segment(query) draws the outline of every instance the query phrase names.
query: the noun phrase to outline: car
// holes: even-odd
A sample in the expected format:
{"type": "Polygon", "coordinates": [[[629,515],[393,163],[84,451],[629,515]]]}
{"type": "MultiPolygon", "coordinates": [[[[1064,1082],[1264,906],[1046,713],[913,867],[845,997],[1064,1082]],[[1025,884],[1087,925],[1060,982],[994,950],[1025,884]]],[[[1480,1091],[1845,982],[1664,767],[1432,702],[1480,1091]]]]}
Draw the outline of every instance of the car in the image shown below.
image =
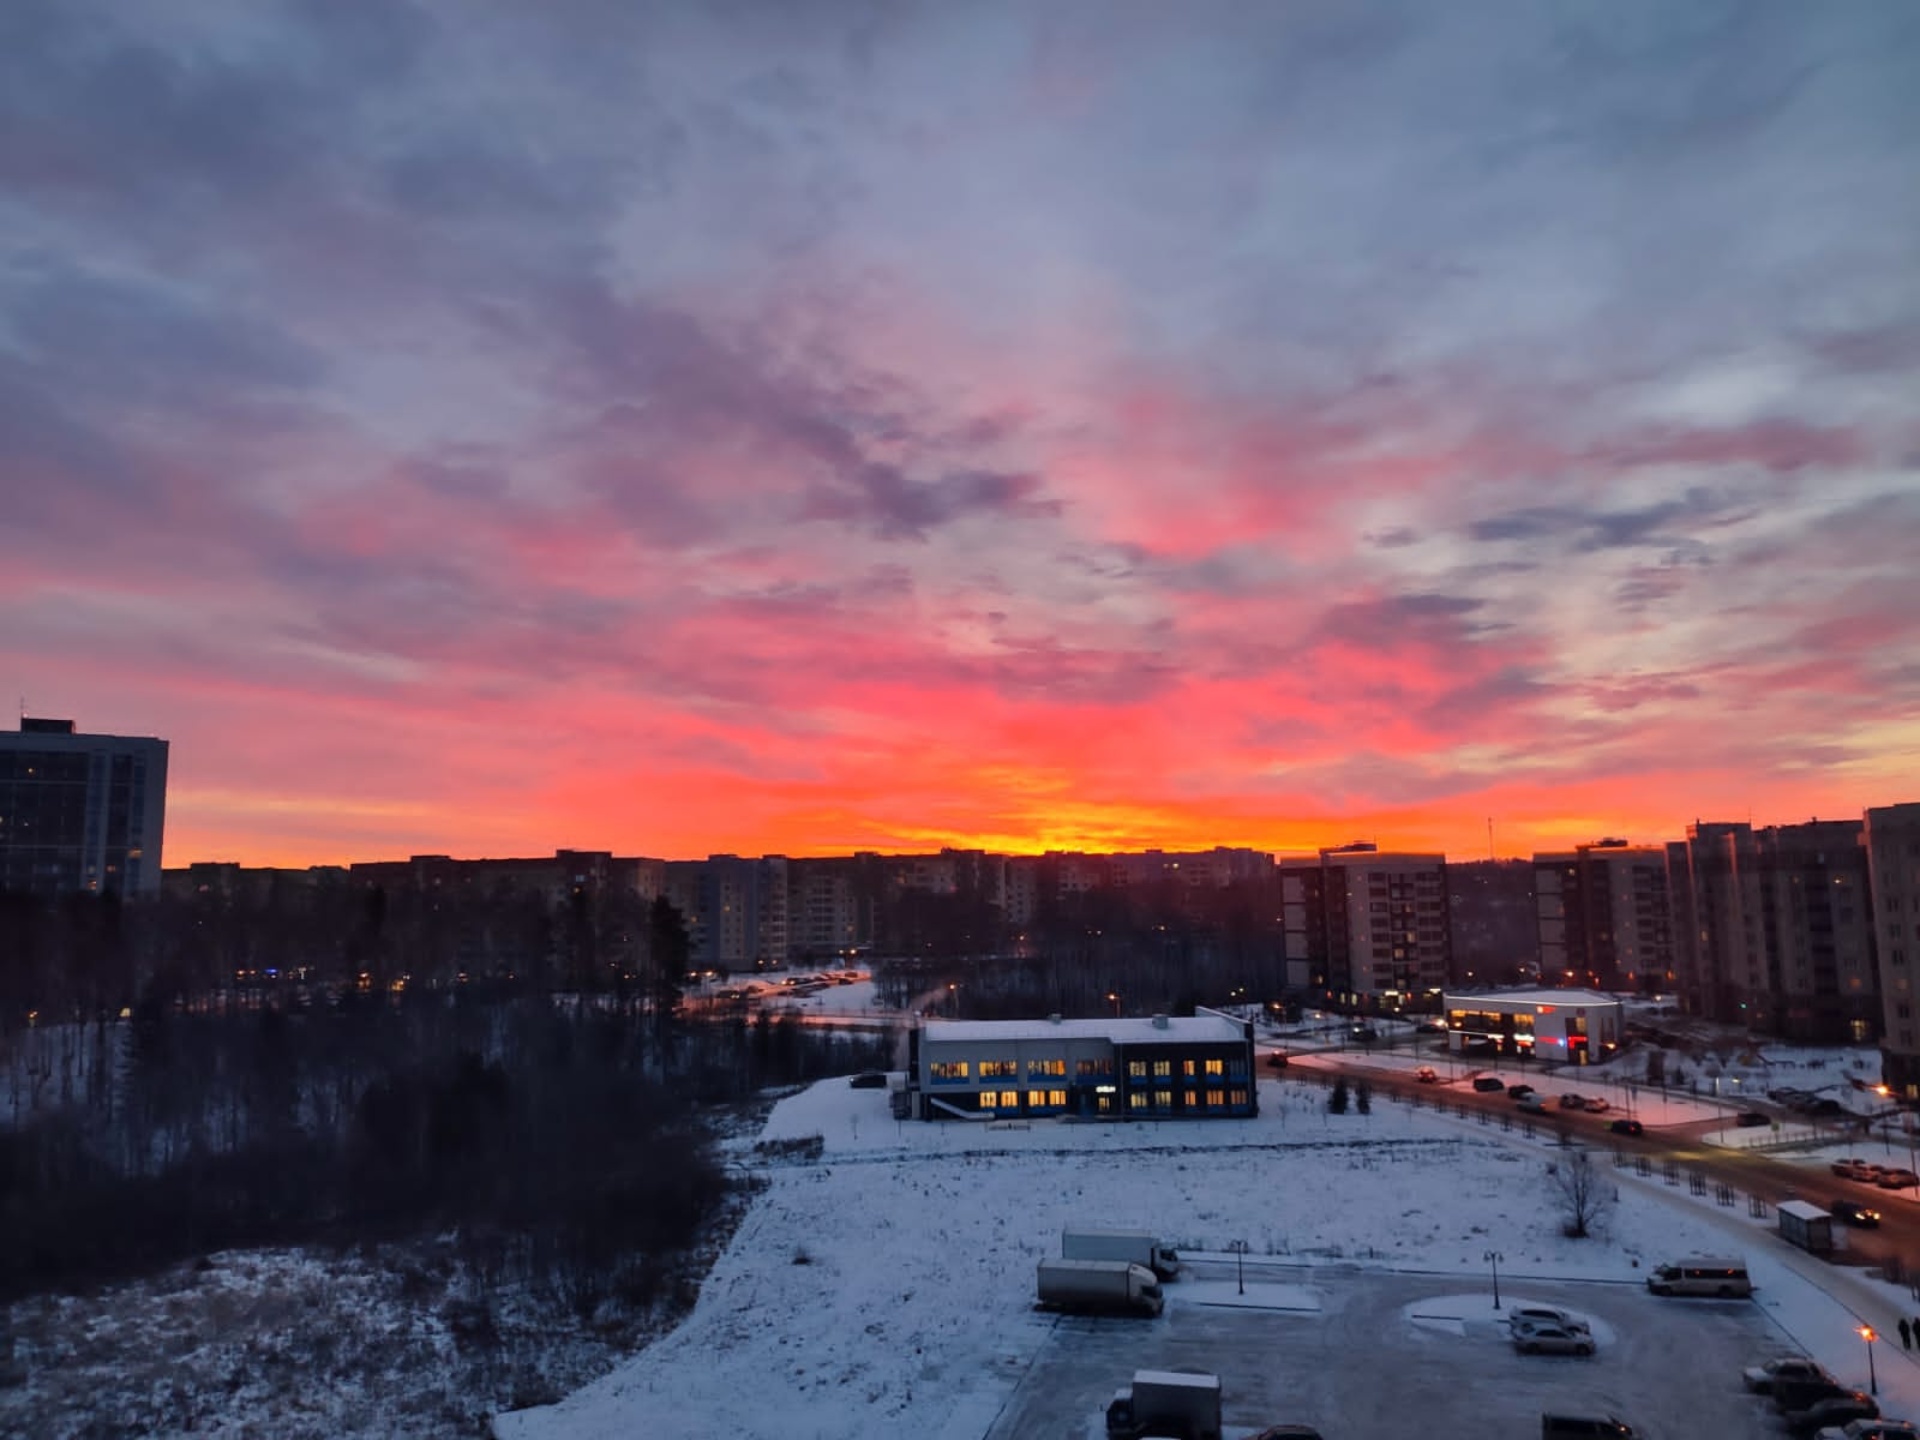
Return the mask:
{"type": "Polygon", "coordinates": [[[1368,1026],[1361,1025],[1352,1027],[1349,1032],[1350,1036],[1354,1041],[1365,1044],[1370,1044],[1378,1039],[1378,1034],[1374,1029],[1368,1026]]]}
{"type": "Polygon", "coordinates": [[[1817,1118],[1839,1116],[1847,1113],[1845,1107],[1836,1099],[1829,1097],[1818,1097],[1805,1106],[1805,1113],[1817,1118]]]}
{"type": "Polygon", "coordinates": [[[1831,1173],[1837,1177],[1855,1180],[1871,1180],[1882,1167],[1856,1158],[1845,1158],[1834,1162],[1830,1166],[1831,1173]]]}
{"type": "Polygon", "coordinates": [[[887,1087],[889,1077],[883,1072],[868,1071],[857,1074],[849,1080],[850,1088],[870,1089],[887,1087]]]}
{"type": "Polygon", "coordinates": [[[1639,1136],[1643,1134],[1645,1128],[1643,1122],[1636,1119],[1622,1118],[1614,1120],[1608,1127],[1613,1133],[1630,1136],[1639,1136]]]}
{"type": "Polygon", "coordinates": [[[1510,1334],[1514,1347],[1520,1354],[1564,1354],[1590,1356],[1595,1353],[1595,1343],[1591,1332],[1571,1330],[1565,1327],[1551,1324],[1527,1324],[1511,1328],[1510,1334]]]}
{"type": "Polygon", "coordinates": [[[1548,1108],[1544,1101],[1538,1094],[1529,1093],[1519,1097],[1516,1103],[1516,1108],[1520,1111],[1527,1114],[1543,1115],[1549,1113],[1548,1108]]]}
{"type": "Polygon", "coordinates": [[[1872,1182],[1881,1188],[1894,1190],[1912,1187],[1920,1184],[1920,1176],[1910,1169],[1882,1169],[1872,1182]]]}
{"type": "Polygon", "coordinates": [[[1909,1422],[1873,1418],[1853,1420],[1842,1426],[1826,1426],[1816,1433],[1815,1440],[1920,1440],[1920,1429],[1909,1422]]]}
{"type": "Polygon", "coordinates": [[[1508,1323],[1510,1332],[1518,1328],[1536,1325],[1557,1326],[1568,1331],[1590,1333],[1590,1326],[1587,1321],[1559,1308],[1544,1306],[1524,1306],[1514,1308],[1508,1312],[1508,1323]]]}
{"type": "Polygon", "coordinates": [[[1535,1093],[1534,1087],[1523,1082],[1517,1082],[1506,1086],[1506,1092],[1509,1097],[1517,1100],[1535,1093]]]}
{"type": "Polygon", "coordinates": [[[1735,1118],[1736,1125],[1745,1128],[1765,1126],[1772,1124],[1772,1117],[1762,1112],[1754,1111],[1740,1112],[1735,1118]]]}
{"type": "Polygon", "coordinates": [[[1431,1066],[1421,1066],[1416,1069],[1414,1077],[1417,1083],[1430,1084],[1437,1083],[1439,1078],[1436,1069],[1431,1066]]]}
{"type": "MultiPolygon", "coordinates": [[[[1794,1376],[1776,1378],[1770,1392],[1777,1408],[1783,1412],[1801,1412],[1820,1402],[1850,1394],[1850,1388],[1827,1376],[1808,1377],[1794,1376]]],[[[1832,1423],[1845,1423],[1843,1418],[1832,1423]]]]}
{"type": "Polygon", "coordinates": [[[1784,1418],[1789,1431],[1798,1436],[1811,1436],[1822,1428],[1839,1427],[1858,1419],[1873,1419],[1879,1416],[1877,1401],[1866,1392],[1849,1391],[1840,1395],[1818,1401],[1806,1408],[1787,1411],[1784,1418]]]}
{"type": "Polygon", "coordinates": [[[1416,1027],[1416,1033],[1423,1034],[1447,1034],[1447,1025],[1435,1021],[1421,1022],[1416,1027]]]}
{"type": "Polygon", "coordinates": [[[1781,1087],[1768,1092],[1768,1098],[1778,1103],[1787,1104],[1806,1097],[1806,1091],[1791,1087],[1781,1087]]]}
{"type": "Polygon", "coordinates": [[[1857,1228],[1879,1228],[1882,1218],[1880,1212],[1852,1202],[1843,1200],[1833,1202],[1828,1209],[1831,1216],[1843,1224],[1857,1228]]]}
{"type": "Polygon", "coordinates": [[[1564,1110],[1581,1111],[1587,1109],[1587,1101],[1585,1097],[1573,1092],[1561,1093],[1557,1100],[1558,1106],[1564,1110]]]}
{"type": "Polygon", "coordinates": [[[1270,1068],[1284,1069],[1289,1067],[1289,1058],[1285,1053],[1275,1052],[1267,1056],[1266,1063],[1270,1068]]]}
{"type": "Polygon", "coordinates": [[[1610,1108],[1610,1102],[1601,1097],[1587,1097],[1585,1103],[1585,1109],[1588,1113],[1599,1114],[1607,1112],[1610,1108]]]}
{"type": "Polygon", "coordinates": [[[1782,1356],[1745,1369],[1742,1373],[1743,1382],[1749,1391],[1762,1394],[1771,1394],[1776,1382],[1801,1379],[1833,1381],[1830,1373],[1816,1361],[1804,1356],[1782,1356]]]}
{"type": "Polygon", "coordinates": [[[1504,1082],[1495,1076],[1483,1076],[1475,1077],[1472,1083],[1473,1089],[1482,1093],[1502,1091],[1506,1088],[1504,1082]]]}

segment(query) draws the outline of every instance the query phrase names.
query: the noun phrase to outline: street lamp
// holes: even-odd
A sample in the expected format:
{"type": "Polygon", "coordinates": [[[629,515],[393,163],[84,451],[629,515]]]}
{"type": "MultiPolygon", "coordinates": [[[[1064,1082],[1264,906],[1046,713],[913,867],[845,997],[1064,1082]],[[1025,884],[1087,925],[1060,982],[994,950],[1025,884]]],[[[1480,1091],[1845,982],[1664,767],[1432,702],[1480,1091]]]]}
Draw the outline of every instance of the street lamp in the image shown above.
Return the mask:
{"type": "Polygon", "coordinates": [[[1106,997],[1113,1007],[1114,1018],[1118,1018],[1120,1013],[1120,996],[1115,992],[1109,992],[1106,997]]]}
{"type": "Polygon", "coordinates": [[[1873,1345],[1878,1336],[1876,1331],[1869,1325],[1863,1324],[1855,1329],[1866,1344],[1869,1358],[1870,1378],[1870,1394],[1877,1397],[1877,1374],[1875,1369],[1873,1345]]]}
{"type": "Polygon", "coordinates": [[[1501,1253],[1493,1250],[1489,1250],[1484,1253],[1484,1259],[1492,1266],[1493,1288],[1493,1308],[1498,1311],[1501,1307],[1498,1286],[1498,1264],[1505,1258],[1501,1253]]]}
{"type": "Polygon", "coordinates": [[[1248,1243],[1244,1240],[1236,1240],[1229,1243],[1228,1247],[1236,1256],[1236,1268],[1239,1294],[1244,1296],[1244,1256],[1248,1249],[1248,1243]]]}

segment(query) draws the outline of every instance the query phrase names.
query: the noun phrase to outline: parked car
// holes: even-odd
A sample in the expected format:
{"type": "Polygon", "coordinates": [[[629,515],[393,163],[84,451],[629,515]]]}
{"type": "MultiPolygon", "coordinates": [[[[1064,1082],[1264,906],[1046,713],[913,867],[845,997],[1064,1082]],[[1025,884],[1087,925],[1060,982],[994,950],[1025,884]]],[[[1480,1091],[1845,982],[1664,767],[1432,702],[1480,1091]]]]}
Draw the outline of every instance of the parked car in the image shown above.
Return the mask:
{"type": "Polygon", "coordinates": [[[1539,1115],[1548,1114],[1548,1107],[1540,1096],[1534,1093],[1529,1093],[1519,1097],[1516,1108],[1523,1113],[1539,1115]]]}
{"type": "Polygon", "coordinates": [[[875,1088],[887,1088],[888,1078],[885,1073],[868,1071],[857,1074],[849,1080],[850,1088],[870,1089],[875,1088]]]}
{"type": "Polygon", "coordinates": [[[1612,1122],[1609,1128],[1613,1133],[1631,1136],[1638,1136],[1644,1133],[1644,1123],[1636,1119],[1626,1118],[1620,1118],[1612,1122]]]}
{"type": "Polygon", "coordinates": [[[1438,1075],[1436,1069],[1431,1066],[1419,1066],[1415,1072],[1415,1078],[1418,1083],[1432,1084],[1438,1082],[1438,1075]]]}
{"type": "Polygon", "coordinates": [[[1421,1022],[1416,1027],[1416,1033],[1425,1034],[1447,1034],[1447,1026],[1441,1022],[1433,1021],[1421,1022]]]}
{"type": "Polygon", "coordinates": [[[1588,1097],[1585,1101],[1585,1108],[1588,1113],[1599,1114],[1607,1112],[1610,1108],[1610,1102],[1602,1097],[1588,1097]]]}
{"type": "Polygon", "coordinates": [[[1830,1170],[1836,1176],[1848,1179],[1870,1181],[1876,1176],[1882,1167],[1857,1158],[1847,1158],[1831,1163],[1830,1170]]]}
{"type": "Polygon", "coordinates": [[[1830,1426],[1819,1429],[1814,1440],[1920,1440],[1920,1429],[1908,1422],[1875,1418],[1851,1421],[1843,1426],[1830,1426]]]}
{"type": "Polygon", "coordinates": [[[1841,1395],[1819,1401],[1805,1409],[1786,1412],[1785,1422],[1790,1432],[1796,1435],[1809,1437],[1822,1428],[1837,1428],[1858,1419],[1873,1419],[1879,1416],[1877,1401],[1865,1392],[1851,1391],[1841,1395]]]}
{"type": "Polygon", "coordinates": [[[1804,1356],[1783,1356],[1743,1369],[1742,1378],[1747,1389],[1756,1393],[1771,1394],[1777,1380],[1812,1379],[1832,1381],[1830,1373],[1816,1361],[1804,1356]]]}
{"type": "MultiPolygon", "coordinates": [[[[1819,1402],[1851,1393],[1848,1387],[1828,1376],[1807,1377],[1795,1376],[1776,1379],[1770,1392],[1778,1408],[1783,1412],[1803,1411],[1819,1402]]],[[[1841,1419],[1833,1423],[1846,1423],[1841,1419]]]]}
{"type": "Polygon", "coordinates": [[[1736,1125],[1745,1128],[1767,1126],[1772,1123],[1772,1117],[1763,1112],[1754,1111],[1740,1112],[1735,1118],[1736,1125]]]}
{"type": "Polygon", "coordinates": [[[1543,1306],[1525,1306],[1512,1309],[1508,1314],[1508,1323],[1510,1331],[1523,1326],[1539,1324],[1555,1326],[1574,1332],[1590,1333],[1590,1326],[1587,1321],[1559,1308],[1543,1306]]]}
{"type": "Polygon", "coordinates": [[[1909,1169],[1882,1169],[1872,1182],[1881,1188],[1893,1190],[1902,1189],[1920,1185],[1920,1175],[1909,1169]]]}
{"type": "Polygon", "coordinates": [[[1831,1216],[1843,1224],[1857,1228],[1879,1228],[1882,1218],[1879,1211],[1848,1201],[1834,1201],[1829,1208],[1831,1216]]]}
{"type": "Polygon", "coordinates": [[[1836,1099],[1829,1097],[1819,1097],[1811,1100],[1805,1107],[1805,1113],[1817,1118],[1838,1116],[1847,1113],[1846,1108],[1836,1099]]]}
{"type": "Polygon", "coordinates": [[[1535,1093],[1534,1087],[1523,1082],[1517,1082],[1506,1086],[1506,1092],[1509,1097],[1516,1100],[1535,1093]]]}
{"type": "Polygon", "coordinates": [[[1283,1069],[1289,1067],[1289,1058],[1286,1054],[1279,1052],[1274,1052],[1267,1057],[1266,1063],[1270,1068],[1283,1069]]]}
{"type": "Polygon", "coordinates": [[[1797,1100],[1807,1098],[1807,1091],[1792,1087],[1781,1087],[1768,1092],[1768,1097],[1777,1103],[1789,1104],[1797,1100]]]}
{"type": "Polygon", "coordinates": [[[1595,1353],[1595,1342],[1590,1332],[1571,1330],[1562,1326],[1550,1324],[1522,1324],[1511,1328],[1512,1343],[1518,1352],[1524,1354],[1564,1354],[1590,1356],[1595,1353]]]}
{"type": "Polygon", "coordinates": [[[1354,1041],[1365,1044],[1370,1044],[1378,1040],[1378,1034],[1372,1027],[1361,1025],[1352,1027],[1349,1032],[1350,1036],[1354,1041]]]}
{"type": "Polygon", "coordinates": [[[1559,1107],[1564,1110],[1582,1111],[1588,1107],[1585,1097],[1573,1092],[1566,1092],[1559,1096],[1557,1102],[1559,1107]]]}
{"type": "Polygon", "coordinates": [[[1483,1075],[1475,1078],[1472,1083],[1475,1091],[1484,1093],[1501,1091],[1506,1088],[1504,1083],[1499,1077],[1483,1075]]]}

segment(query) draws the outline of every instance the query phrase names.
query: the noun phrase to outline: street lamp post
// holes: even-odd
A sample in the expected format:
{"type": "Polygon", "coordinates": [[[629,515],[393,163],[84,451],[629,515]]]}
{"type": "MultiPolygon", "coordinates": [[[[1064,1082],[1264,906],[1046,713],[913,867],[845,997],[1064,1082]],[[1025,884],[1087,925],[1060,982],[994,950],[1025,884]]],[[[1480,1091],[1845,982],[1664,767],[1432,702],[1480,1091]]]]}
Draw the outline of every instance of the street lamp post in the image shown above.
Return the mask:
{"type": "Polygon", "coordinates": [[[1248,1249],[1248,1243],[1244,1240],[1236,1240],[1229,1243],[1229,1248],[1236,1256],[1236,1267],[1238,1287],[1238,1293],[1244,1297],[1244,1256],[1248,1249]]]}
{"type": "Polygon", "coordinates": [[[1498,1285],[1498,1264],[1505,1258],[1501,1253],[1493,1250],[1487,1250],[1483,1256],[1492,1268],[1493,1290],[1493,1308],[1498,1311],[1501,1307],[1498,1285]]]}
{"type": "Polygon", "coordinates": [[[1862,1324],[1856,1331],[1866,1344],[1869,1359],[1870,1379],[1870,1394],[1877,1397],[1877,1373],[1875,1367],[1873,1346],[1878,1337],[1876,1332],[1870,1325],[1862,1324]]]}
{"type": "Polygon", "coordinates": [[[1113,1007],[1114,1018],[1118,1018],[1120,1013],[1120,996],[1115,992],[1109,992],[1106,997],[1113,1007]]]}

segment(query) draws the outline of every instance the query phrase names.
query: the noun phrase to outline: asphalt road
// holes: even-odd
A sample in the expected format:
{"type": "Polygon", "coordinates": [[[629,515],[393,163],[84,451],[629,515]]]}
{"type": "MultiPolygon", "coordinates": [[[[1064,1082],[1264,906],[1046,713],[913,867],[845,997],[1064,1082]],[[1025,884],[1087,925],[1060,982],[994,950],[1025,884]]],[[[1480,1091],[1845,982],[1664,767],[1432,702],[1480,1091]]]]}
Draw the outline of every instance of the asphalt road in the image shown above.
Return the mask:
{"type": "Polygon", "coordinates": [[[1749,1302],[1662,1300],[1633,1284],[1502,1279],[1507,1296],[1558,1305],[1591,1318],[1601,1349],[1593,1358],[1524,1356],[1514,1353],[1502,1319],[1470,1282],[1334,1267],[1262,1267],[1265,1284],[1248,1277],[1249,1298],[1269,1294],[1292,1310],[1219,1309],[1182,1299],[1180,1282],[1168,1286],[1169,1308],[1158,1321],[1086,1317],[1061,1318],[988,1440],[1101,1440],[1106,1401],[1138,1369],[1199,1369],[1221,1376],[1226,1437],[1245,1437],[1278,1422],[1311,1423],[1329,1440],[1406,1440],[1410,1437],[1471,1437],[1475,1440],[1536,1440],[1542,1411],[1619,1415],[1650,1440],[1701,1436],[1784,1437],[1768,1402],[1743,1390],[1740,1369],[1789,1348],[1759,1307],[1749,1302]],[[1419,1319],[1424,1301],[1443,1314],[1459,1315],[1461,1295],[1472,1295],[1466,1320],[1419,1319]]]}
{"type": "MultiPolygon", "coordinates": [[[[1601,1115],[1559,1111],[1532,1118],[1537,1127],[1565,1124],[1572,1137],[1594,1146],[1649,1157],[1657,1172],[1669,1158],[1680,1165],[1682,1173],[1696,1172],[1774,1205],[1786,1199],[1802,1199],[1824,1206],[1843,1198],[1881,1211],[1884,1220],[1879,1230],[1851,1229],[1837,1263],[1873,1266],[1898,1257],[1911,1268],[1920,1268],[1920,1198],[1913,1189],[1897,1192],[1833,1176],[1823,1168],[1705,1144],[1702,1133],[1717,1126],[1696,1122],[1670,1127],[1650,1127],[1639,1137],[1616,1135],[1607,1127],[1620,1116],[1618,1110],[1601,1115]]],[[[1338,1069],[1353,1079],[1366,1078],[1377,1096],[1398,1095],[1430,1103],[1442,1097],[1450,1109],[1464,1104],[1469,1113],[1515,1116],[1515,1102],[1502,1093],[1476,1092],[1463,1080],[1435,1085],[1370,1068],[1331,1052],[1315,1055],[1315,1070],[1338,1069]]],[[[1907,1163],[1901,1153],[1882,1155],[1880,1142],[1862,1140],[1855,1154],[1899,1167],[1907,1163]]],[[[1550,1094],[1557,1085],[1574,1086],[1574,1077],[1563,1075],[1541,1085],[1550,1094]]],[[[1278,1074],[1307,1079],[1306,1067],[1293,1067],[1278,1074]]]]}

